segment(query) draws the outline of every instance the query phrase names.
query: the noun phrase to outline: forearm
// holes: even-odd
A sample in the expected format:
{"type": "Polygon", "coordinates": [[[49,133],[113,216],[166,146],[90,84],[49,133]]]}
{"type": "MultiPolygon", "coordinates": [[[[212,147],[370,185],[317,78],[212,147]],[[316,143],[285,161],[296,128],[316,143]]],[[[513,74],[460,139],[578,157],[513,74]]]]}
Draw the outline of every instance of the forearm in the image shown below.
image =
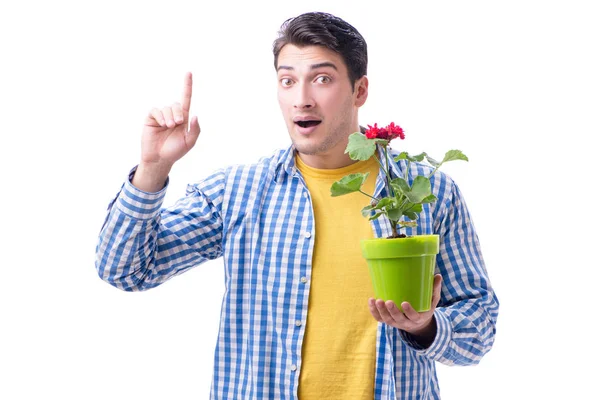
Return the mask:
{"type": "Polygon", "coordinates": [[[447,331],[442,334],[442,341],[447,338],[447,347],[437,355],[436,360],[448,365],[473,365],[479,362],[485,354],[491,350],[495,337],[498,306],[497,300],[493,294],[489,294],[486,298],[468,300],[452,306],[439,308],[438,317],[447,321],[446,327],[447,331]]]}
{"type": "Polygon", "coordinates": [[[101,278],[117,288],[128,291],[144,290],[156,286],[194,266],[206,260],[220,256],[221,224],[218,214],[207,200],[197,192],[191,192],[169,209],[161,209],[166,187],[160,193],[145,193],[127,182],[112,205],[106,222],[101,231],[96,252],[96,267],[101,278]]]}
{"type": "Polygon", "coordinates": [[[434,314],[429,322],[424,328],[414,332],[409,333],[405,331],[408,336],[415,342],[418,347],[425,349],[431,346],[436,337],[437,333],[437,323],[434,314]]]}
{"type": "Polygon", "coordinates": [[[143,282],[156,263],[156,254],[158,230],[160,219],[160,210],[166,191],[166,187],[160,193],[149,193],[145,194],[127,182],[111,206],[105,223],[100,233],[96,253],[96,267],[99,275],[103,280],[120,289],[130,291],[146,289],[143,282]]]}
{"type": "Polygon", "coordinates": [[[401,335],[405,343],[421,354],[447,365],[473,365],[478,363],[485,354],[491,350],[494,340],[498,305],[495,295],[491,293],[484,298],[466,300],[447,307],[438,307],[434,312],[434,319],[436,323],[435,337],[429,343],[426,337],[418,337],[401,331],[401,335]]]}

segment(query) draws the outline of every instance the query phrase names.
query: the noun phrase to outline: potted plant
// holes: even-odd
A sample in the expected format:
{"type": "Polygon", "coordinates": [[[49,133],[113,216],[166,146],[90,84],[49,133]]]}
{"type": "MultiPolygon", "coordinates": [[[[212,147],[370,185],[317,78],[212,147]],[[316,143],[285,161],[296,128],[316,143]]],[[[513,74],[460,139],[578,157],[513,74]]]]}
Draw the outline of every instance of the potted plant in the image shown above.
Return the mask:
{"type": "Polygon", "coordinates": [[[393,178],[390,174],[388,159],[389,143],[396,138],[405,139],[405,134],[401,127],[392,122],[384,128],[369,125],[365,133],[356,132],[350,135],[345,153],[349,154],[351,159],[365,161],[374,156],[385,175],[386,196],[375,198],[360,190],[369,173],[357,173],[348,175],[333,184],[331,188],[331,196],[339,196],[359,191],[372,201],[362,209],[362,215],[370,220],[385,216],[391,225],[392,235],[387,238],[366,239],[361,241],[362,254],[367,261],[376,299],[393,300],[398,307],[405,301],[409,302],[416,311],[422,312],[430,310],[436,257],[439,251],[439,235],[424,235],[408,236],[400,231],[406,227],[415,227],[419,215],[423,210],[423,204],[432,203],[438,199],[432,194],[430,178],[444,163],[455,160],[469,160],[460,150],[449,150],[441,161],[437,161],[424,153],[412,156],[402,151],[393,161],[407,160],[404,176],[393,178]],[[410,182],[409,173],[411,163],[428,163],[432,168],[432,172],[427,176],[416,175],[410,182]],[[385,160],[379,160],[377,148],[382,147],[385,160]]]}

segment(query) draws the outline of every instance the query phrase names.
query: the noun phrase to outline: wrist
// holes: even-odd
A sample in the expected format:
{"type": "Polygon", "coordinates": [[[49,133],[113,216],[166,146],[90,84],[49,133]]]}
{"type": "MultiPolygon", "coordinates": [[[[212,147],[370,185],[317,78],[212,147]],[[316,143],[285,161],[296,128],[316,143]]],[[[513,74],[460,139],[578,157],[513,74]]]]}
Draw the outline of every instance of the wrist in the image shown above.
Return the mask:
{"type": "Polygon", "coordinates": [[[431,318],[427,324],[421,328],[411,331],[405,331],[411,335],[416,342],[424,348],[428,348],[432,344],[435,339],[437,332],[437,324],[434,315],[432,315],[431,318]]]}
{"type": "Polygon", "coordinates": [[[142,161],[138,166],[131,181],[132,185],[141,190],[146,192],[153,193],[157,192],[163,189],[171,169],[172,165],[156,163],[148,163],[142,161]]]}

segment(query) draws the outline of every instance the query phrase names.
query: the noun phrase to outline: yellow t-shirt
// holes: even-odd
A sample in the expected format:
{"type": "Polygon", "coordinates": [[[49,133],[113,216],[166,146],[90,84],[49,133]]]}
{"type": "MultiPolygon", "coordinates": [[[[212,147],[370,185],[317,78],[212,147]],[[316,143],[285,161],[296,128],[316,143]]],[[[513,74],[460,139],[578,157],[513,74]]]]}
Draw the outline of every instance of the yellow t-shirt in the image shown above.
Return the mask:
{"type": "Polygon", "coordinates": [[[307,323],[302,350],[302,361],[300,373],[299,400],[349,400],[374,399],[374,378],[377,323],[368,310],[368,298],[374,296],[366,262],[361,254],[360,239],[374,238],[369,220],[361,215],[361,209],[370,203],[370,199],[359,192],[331,198],[330,188],[333,183],[351,173],[370,172],[362,190],[370,195],[374,194],[375,182],[380,167],[375,159],[360,161],[340,169],[317,169],[306,166],[296,154],[296,164],[304,179],[311,195],[316,229],[307,323]]]}

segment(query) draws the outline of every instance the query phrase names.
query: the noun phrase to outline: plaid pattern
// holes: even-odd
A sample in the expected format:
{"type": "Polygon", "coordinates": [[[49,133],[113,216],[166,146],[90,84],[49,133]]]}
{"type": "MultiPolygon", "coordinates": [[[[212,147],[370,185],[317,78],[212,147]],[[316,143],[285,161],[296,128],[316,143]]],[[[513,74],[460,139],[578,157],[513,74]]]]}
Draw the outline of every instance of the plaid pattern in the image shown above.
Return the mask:
{"type": "MultiPolygon", "coordinates": [[[[205,261],[223,257],[226,281],[219,333],[215,354],[211,399],[296,399],[305,324],[295,325],[296,320],[306,322],[311,278],[311,266],[315,231],[310,195],[294,163],[294,148],[290,147],[248,166],[233,166],[216,172],[200,183],[188,186],[186,196],[169,208],[161,208],[166,188],[156,194],[139,191],[127,181],[109,207],[109,213],[102,228],[97,248],[96,267],[101,279],[122,290],[137,291],[149,289],[205,261]]],[[[430,348],[422,349],[404,332],[383,324],[378,326],[374,391],[374,399],[436,399],[440,397],[434,361],[450,365],[475,365],[493,344],[498,307],[498,301],[489,283],[476,234],[458,188],[448,176],[438,171],[431,179],[433,192],[439,198],[436,203],[425,205],[417,227],[407,229],[407,234],[440,234],[440,249],[435,270],[443,275],[442,298],[435,315],[439,331],[430,348]]],[[[392,227],[382,216],[371,224],[376,237],[390,236],[392,227]]],[[[393,162],[394,150],[389,156],[391,175],[402,176],[407,164],[393,162]]],[[[409,181],[417,174],[424,175],[431,171],[427,165],[411,164],[409,181]]],[[[384,191],[384,175],[380,172],[376,184],[375,197],[384,191]]]]}

